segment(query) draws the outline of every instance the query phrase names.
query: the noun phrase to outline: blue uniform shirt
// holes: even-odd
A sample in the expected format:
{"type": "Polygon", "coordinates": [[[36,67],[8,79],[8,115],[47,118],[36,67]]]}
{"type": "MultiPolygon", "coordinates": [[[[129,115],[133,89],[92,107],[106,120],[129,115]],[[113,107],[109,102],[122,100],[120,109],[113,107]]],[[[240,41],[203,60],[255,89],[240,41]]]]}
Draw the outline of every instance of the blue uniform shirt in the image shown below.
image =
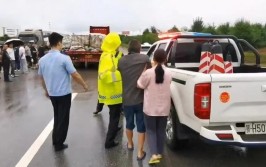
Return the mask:
{"type": "Polygon", "coordinates": [[[49,96],[63,96],[68,94],[72,92],[70,75],[75,72],[76,72],[76,70],[69,56],[60,53],[59,51],[55,50],[50,50],[45,56],[40,59],[39,63],[39,67],[38,74],[43,77],[45,82],[46,86],[49,96]]]}

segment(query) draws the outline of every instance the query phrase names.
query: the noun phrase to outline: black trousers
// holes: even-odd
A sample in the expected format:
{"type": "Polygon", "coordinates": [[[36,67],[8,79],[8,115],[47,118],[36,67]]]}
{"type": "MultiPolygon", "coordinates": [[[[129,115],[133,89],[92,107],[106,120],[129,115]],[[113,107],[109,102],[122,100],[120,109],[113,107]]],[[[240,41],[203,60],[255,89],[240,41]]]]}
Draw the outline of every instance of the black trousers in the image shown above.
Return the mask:
{"type": "Polygon", "coordinates": [[[113,144],[114,142],[115,136],[116,138],[119,122],[121,112],[121,108],[122,104],[117,104],[115,105],[108,105],[110,111],[109,112],[109,123],[108,130],[105,143],[105,147],[106,145],[107,147],[113,144]]]}
{"type": "Polygon", "coordinates": [[[14,75],[15,75],[15,64],[16,66],[15,60],[11,60],[11,74],[14,75]]]}
{"type": "Polygon", "coordinates": [[[9,81],[9,73],[10,67],[10,63],[8,60],[7,62],[3,62],[3,67],[4,75],[4,79],[5,81],[9,81]]]}
{"type": "Polygon", "coordinates": [[[26,56],[27,64],[28,62],[28,67],[31,67],[32,65],[31,56],[26,56]]]}
{"type": "Polygon", "coordinates": [[[69,124],[69,119],[71,103],[71,99],[72,95],[70,94],[67,95],[58,97],[52,96],[50,96],[51,101],[54,109],[54,125],[52,137],[53,141],[53,144],[56,148],[56,146],[60,146],[65,142],[67,135],[69,124]]]}

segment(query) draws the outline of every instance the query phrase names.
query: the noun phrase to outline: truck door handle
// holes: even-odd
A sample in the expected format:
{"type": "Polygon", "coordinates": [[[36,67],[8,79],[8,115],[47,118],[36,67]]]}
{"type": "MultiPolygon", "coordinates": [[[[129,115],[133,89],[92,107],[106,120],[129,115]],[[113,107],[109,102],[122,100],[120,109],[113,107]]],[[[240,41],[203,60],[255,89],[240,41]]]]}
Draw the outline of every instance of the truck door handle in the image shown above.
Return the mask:
{"type": "Polygon", "coordinates": [[[261,91],[264,92],[266,92],[266,85],[262,85],[261,87],[261,91]]]}

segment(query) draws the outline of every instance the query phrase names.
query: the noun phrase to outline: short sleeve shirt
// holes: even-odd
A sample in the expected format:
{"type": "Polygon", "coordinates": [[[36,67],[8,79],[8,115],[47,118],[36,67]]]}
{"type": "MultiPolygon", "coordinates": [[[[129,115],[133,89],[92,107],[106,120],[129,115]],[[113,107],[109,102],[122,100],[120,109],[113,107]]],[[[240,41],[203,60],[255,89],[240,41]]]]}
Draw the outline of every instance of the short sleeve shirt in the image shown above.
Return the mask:
{"type": "Polygon", "coordinates": [[[49,96],[63,96],[68,94],[72,92],[71,83],[71,79],[70,75],[77,71],[76,70],[69,56],[63,54],[56,50],[50,50],[45,56],[40,59],[39,64],[39,69],[38,74],[43,77],[45,82],[46,86],[49,96]]]}

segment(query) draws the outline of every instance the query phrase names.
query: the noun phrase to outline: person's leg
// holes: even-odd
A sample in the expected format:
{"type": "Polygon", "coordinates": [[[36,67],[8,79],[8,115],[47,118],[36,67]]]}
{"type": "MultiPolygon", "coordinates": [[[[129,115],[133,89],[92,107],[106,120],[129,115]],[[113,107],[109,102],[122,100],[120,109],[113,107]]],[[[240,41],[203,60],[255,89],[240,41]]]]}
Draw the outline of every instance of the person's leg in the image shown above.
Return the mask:
{"type": "Polygon", "coordinates": [[[58,141],[58,137],[57,135],[59,130],[58,127],[58,97],[50,97],[51,102],[53,106],[54,112],[54,122],[52,135],[52,139],[53,145],[57,145],[58,141]]]}
{"type": "Polygon", "coordinates": [[[5,62],[3,65],[4,75],[4,81],[10,81],[9,77],[10,63],[9,62],[5,62]]]}
{"type": "Polygon", "coordinates": [[[157,148],[157,143],[156,126],[156,117],[150,116],[149,116],[145,114],[144,117],[146,129],[147,139],[150,151],[150,152],[152,156],[149,162],[150,163],[158,163],[157,158],[158,151],[157,148]]]}
{"type": "Polygon", "coordinates": [[[20,59],[16,59],[15,62],[15,68],[16,70],[20,70],[20,59]]]}
{"type": "Polygon", "coordinates": [[[126,134],[128,141],[127,146],[129,150],[132,150],[134,146],[133,137],[133,129],[135,128],[134,119],[134,111],[132,106],[124,106],[124,112],[126,120],[126,134]]]}
{"type": "Polygon", "coordinates": [[[11,60],[11,75],[15,76],[15,60],[11,60]]]}
{"type": "Polygon", "coordinates": [[[143,104],[138,104],[140,105],[136,105],[135,112],[136,116],[136,120],[138,135],[138,157],[143,157],[143,153],[144,153],[143,149],[145,140],[145,134],[146,130],[144,121],[143,104]]]}
{"type": "Polygon", "coordinates": [[[118,145],[119,144],[114,141],[114,140],[116,136],[117,132],[117,128],[119,123],[120,116],[120,112],[121,104],[118,104],[114,105],[108,105],[110,111],[109,114],[110,115],[109,118],[109,123],[108,130],[105,143],[105,148],[110,148],[118,145]]]}
{"type": "Polygon", "coordinates": [[[27,63],[26,59],[21,59],[21,69],[22,73],[27,73],[28,71],[27,63]]]}
{"type": "Polygon", "coordinates": [[[164,147],[165,135],[166,135],[165,131],[167,122],[167,117],[165,116],[166,117],[161,116],[163,117],[158,117],[156,123],[157,123],[156,127],[157,127],[156,131],[157,129],[156,135],[157,133],[157,146],[158,154],[161,158],[163,151],[164,147]]]}
{"type": "Polygon", "coordinates": [[[71,104],[71,94],[69,94],[64,96],[63,96],[58,99],[58,143],[59,147],[63,145],[66,139],[69,125],[69,119],[71,104]]]}
{"type": "Polygon", "coordinates": [[[104,104],[105,103],[99,103],[99,101],[98,99],[96,110],[97,111],[93,112],[93,114],[97,114],[102,111],[104,104]]]}

